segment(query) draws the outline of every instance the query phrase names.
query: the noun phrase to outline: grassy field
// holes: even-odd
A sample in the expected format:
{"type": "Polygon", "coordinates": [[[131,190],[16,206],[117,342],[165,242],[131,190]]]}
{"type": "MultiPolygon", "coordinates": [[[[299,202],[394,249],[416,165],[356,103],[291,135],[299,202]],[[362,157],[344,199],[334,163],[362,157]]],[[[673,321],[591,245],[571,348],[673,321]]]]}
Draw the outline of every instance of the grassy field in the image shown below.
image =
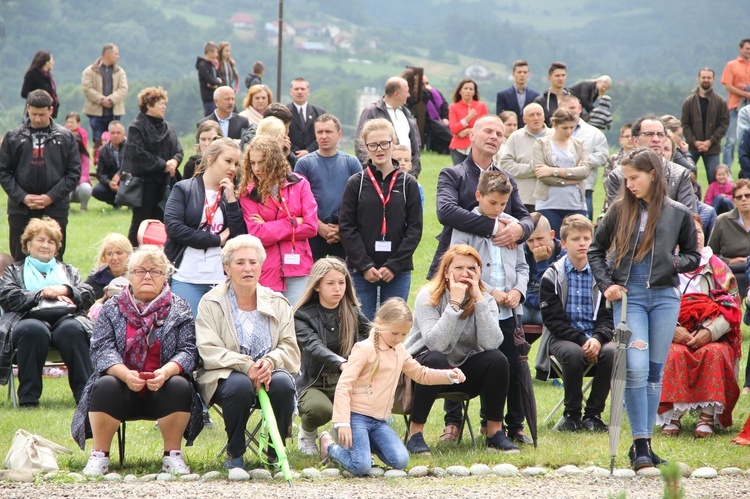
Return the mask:
{"type": "MultiPolygon", "coordinates": [[[[468,435],[461,444],[437,444],[437,438],[442,432],[443,413],[439,403],[434,406],[425,434],[427,442],[433,449],[432,457],[418,456],[412,458],[410,465],[443,466],[460,463],[468,465],[479,462],[489,464],[508,462],[517,466],[538,465],[555,467],[567,464],[608,466],[608,437],[603,434],[562,434],[552,431],[551,427],[562,414],[557,413],[546,427],[540,424],[562,395],[562,389],[547,383],[534,381],[540,422],[538,449],[526,448],[518,456],[506,456],[484,450],[484,440],[479,438],[477,449],[472,448],[468,435]]],[[[77,449],[70,436],[70,423],[75,408],[66,379],[45,379],[45,389],[39,409],[34,411],[16,411],[6,397],[0,397],[0,457],[7,452],[14,433],[19,427],[37,433],[75,450],[72,455],[58,458],[61,466],[72,471],[80,471],[86,463],[87,453],[77,449]]],[[[693,467],[710,466],[717,468],[732,466],[750,469],[750,455],[746,449],[729,443],[738,432],[750,412],[750,397],[742,397],[734,411],[734,426],[710,439],[697,440],[692,437],[695,421],[690,415],[685,418],[683,436],[668,438],[655,434],[654,449],[666,458],[682,461],[693,467]]],[[[92,199],[87,213],[81,213],[77,204],[72,206],[70,217],[67,261],[78,267],[84,277],[92,267],[96,252],[96,243],[111,231],[126,233],[130,220],[130,213],[125,210],[116,211],[92,199]]],[[[415,271],[412,279],[411,304],[417,291],[422,285],[436,246],[435,237],[441,230],[435,216],[435,186],[438,173],[449,161],[446,156],[426,154],[423,160],[423,173],[419,179],[425,190],[425,228],[422,241],[415,256],[415,271]]],[[[128,437],[125,473],[157,472],[160,465],[161,439],[152,422],[134,422],[128,424],[128,437]]],[[[187,460],[195,471],[204,471],[220,468],[223,458],[217,456],[225,442],[225,434],[218,420],[217,429],[203,431],[193,447],[186,450],[187,460]]],[[[295,444],[289,445],[292,466],[296,469],[318,465],[318,459],[298,455],[295,444]]],[[[624,428],[622,435],[617,466],[628,467],[629,430],[624,428]]],[[[7,225],[0,226],[0,247],[7,249],[7,225]]],[[[477,432],[479,403],[474,402],[471,407],[472,421],[477,432]]],[[[602,206],[603,194],[600,187],[595,193],[596,212],[602,206]]],[[[394,425],[399,433],[405,430],[400,416],[394,416],[394,425]]],[[[121,471],[113,458],[112,470],[121,471]]],[[[530,355],[533,364],[536,353],[536,345],[530,355]]],[[[111,449],[116,456],[116,443],[111,449]]]]}

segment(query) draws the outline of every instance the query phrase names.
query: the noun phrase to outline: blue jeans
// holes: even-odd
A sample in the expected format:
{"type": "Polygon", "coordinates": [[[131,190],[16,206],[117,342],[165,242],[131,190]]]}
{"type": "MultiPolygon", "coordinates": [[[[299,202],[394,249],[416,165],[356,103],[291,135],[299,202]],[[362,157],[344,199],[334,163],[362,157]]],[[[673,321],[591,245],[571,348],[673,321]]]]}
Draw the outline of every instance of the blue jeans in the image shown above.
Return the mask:
{"type": "Polygon", "coordinates": [[[90,124],[92,131],[91,141],[93,145],[100,139],[103,133],[108,130],[109,123],[116,120],[119,121],[121,117],[119,116],[89,116],[90,124]]]}
{"type": "Polygon", "coordinates": [[[302,276],[298,277],[291,277],[286,279],[286,291],[283,292],[283,294],[287,299],[290,303],[292,307],[294,307],[302,294],[306,285],[308,280],[308,276],[302,276]]]}
{"type": "Polygon", "coordinates": [[[735,206],[731,198],[727,198],[723,196],[718,196],[713,200],[712,206],[718,215],[733,210],[735,206]]]}
{"type": "MultiPolygon", "coordinates": [[[[709,154],[700,152],[694,149],[689,149],[689,153],[697,167],[699,158],[703,158],[703,161],[709,183],[715,182],[715,171],[720,162],[720,154],[709,154]]],[[[731,172],[731,163],[728,165],[731,172]]]]}
{"type": "Polygon", "coordinates": [[[362,312],[371,322],[374,318],[378,305],[384,303],[388,298],[399,297],[408,300],[411,277],[411,271],[405,271],[395,276],[393,280],[387,283],[383,281],[372,283],[368,281],[358,273],[353,275],[354,286],[358,297],[362,305],[362,312]]]}
{"type": "Polygon", "coordinates": [[[736,132],[738,117],[738,109],[729,109],[730,117],[730,121],[726,136],[726,139],[723,151],[723,163],[727,164],[731,169],[734,159],[734,147],[737,140],[736,132]]]}
{"type": "Polygon", "coordinates": [[[586,214],[589,220],[593,221],[593,190],[586,190],[585,193],[585,197],[587,205],[587,214],[586,214]]]}
{"type": "Polygon", "coordinates": [[[352,434],[352,446],[348,449],[336,444],[331,444],[328,449],[328,455],[345,469],[354,475],[367,475],[371,469],[371,454],[375,453],[386,465],[396,469],[403,469],[409,464],[409,455],[401,439],[389,425],[386,421],[355,413],[351,413],[350,423],[352,434]]]}
{"type": "Polygon", "coordinates": [[[197,307],[204,294],[211,290],[216,285],[210,284],[194,284],[180,281],[176,279],[172,279],[171,285],[171,289],[174,294],[186,300],[190,306],[194,319],[197,318],[197,307]]]}
{"type": "MultiPolygon", "coordinates": [[[[626,322],[632,332],[626,352],[627,378],[625,393],[625,404],[631,426],[631,430],[633,438],[651,437],[661,394],[663,368],[672,341],[680,307],[680,294],[678,289],[673,287],[656,289],[647,288],[649,265],[633,263],[627,286],[628,304],[626,322]]],[[[622,310],[622,302],[618,301],[613,304],[613,317],[618,323],[622,310]]],[[[651,261],[648,255],[643,261],[651,261]]]]}
{"type": "Polygon", "coordinates": [[[564,218],[570,215],[577,214],[581,214],[588,217],[587,211],[583,210],[573,210],[551,209],[540,209],[537,211],[547,218],[550,224],[551,229],[555,231],[555,237],[560,238],[560,227],[564,218]]]}

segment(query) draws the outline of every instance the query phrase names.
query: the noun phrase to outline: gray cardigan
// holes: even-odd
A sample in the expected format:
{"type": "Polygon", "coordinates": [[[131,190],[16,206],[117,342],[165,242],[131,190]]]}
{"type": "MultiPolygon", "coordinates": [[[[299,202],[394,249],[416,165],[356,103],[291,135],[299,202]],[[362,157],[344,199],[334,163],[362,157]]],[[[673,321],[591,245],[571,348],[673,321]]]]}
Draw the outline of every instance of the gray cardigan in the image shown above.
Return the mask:
{"type": "Polygon", "coordinates": [[[443,352],[451,366],[460,366],[470,357],[480,352],[497,349],[503,341],[503,335],[498,322],[498,308],[494,299],[488,293],[484,294],[485,300],[475,304],[474,313],[465,319],[460,318],[463,310],[456,311],[449,304],[449,291],[445,292],[436,306],[431,305],[430,286],[425,286],[419,292],[415,301],[413,326],[410,335],[405,344],[407,350],[413,357],[425,350],[443,352]]]}

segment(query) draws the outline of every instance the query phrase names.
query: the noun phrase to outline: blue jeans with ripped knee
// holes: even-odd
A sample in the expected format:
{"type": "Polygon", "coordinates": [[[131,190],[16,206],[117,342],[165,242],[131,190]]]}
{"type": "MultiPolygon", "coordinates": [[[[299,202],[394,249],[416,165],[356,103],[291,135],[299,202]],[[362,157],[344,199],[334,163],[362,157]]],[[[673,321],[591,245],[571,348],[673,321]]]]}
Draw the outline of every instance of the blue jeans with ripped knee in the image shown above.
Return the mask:
{"type": "MultiPolygon", "coordinates": [[[[629,340],[626,352],[627,370],[627,379],[625,393],[625,403],[633,438],[651,437],[661,393],[663,367],[669,351],[678,317],[680,305],[680,290],[674,287],[653,289],[647,287],[648,282],[650,255],[643,259],[646,263],[633,263],[627,285],[627,312],[626,321],[633,334],[629,340]]],[[[613,303],[613,317],[617,323],[621,315],[622,301],[613,303]]]]}

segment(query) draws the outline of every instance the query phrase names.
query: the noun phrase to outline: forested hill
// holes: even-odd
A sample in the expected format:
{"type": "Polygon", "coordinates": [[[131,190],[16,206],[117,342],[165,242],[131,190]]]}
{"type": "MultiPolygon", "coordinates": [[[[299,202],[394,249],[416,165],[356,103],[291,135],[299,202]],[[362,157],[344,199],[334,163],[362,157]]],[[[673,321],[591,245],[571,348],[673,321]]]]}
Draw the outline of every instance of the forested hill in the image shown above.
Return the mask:
{"type": "MultiPolygon", "coordinates": [[[[288,102],[287,81],[302,74],[312,82],[312,100],[340,116],[346,124],[356,122],[356,91],[365,86],[381,88],[384,79],[410,64],[424,66],[435,84],[448,96],[468,65],[479,63],[488,73],[480,85],[483,99],[492,105],[495,91],[507,86],[508,70],[514,60],[525,57],[532,65],[532,87],[546,88],[546,68],[553,59],[568,62],[570,83],[607,72],[616,81],[613,91],[617,123],[631,118],[644,110],[679,113],[679,105],[694,84],[698,68],[710,65],[720,74],[726,61],[736,56],[738,40],[749,37],[750,2],[739,0],[712,2],[693,0],[606,2],[586,0],[414,0],[286,0],[285,17],[293,31],[285,33],[282,102],[288,102]]],[[[23,74],[37,49],[51,49],[56,60],[54,71],[63,112],[81,109],[80,75],[85,66],[97,58],[104,42],[118,43],[131,86],[127,122],[134,116],[137,91],[151,84],[162,84],[170,93],[168,119],[186,134],[201,115],[195,63],[205,41],[232,41],[233,53],[243,77],[256,59],[267,65],[266,82],[276,91],[276,54],[272,24],[278,18],[278,1],[220,0],[0,0],[0,133],[18,122],[22,102],[19,94],[23,74]],[[238,12],[250,17],[250,25],[236,22],[238,12]]]]}

